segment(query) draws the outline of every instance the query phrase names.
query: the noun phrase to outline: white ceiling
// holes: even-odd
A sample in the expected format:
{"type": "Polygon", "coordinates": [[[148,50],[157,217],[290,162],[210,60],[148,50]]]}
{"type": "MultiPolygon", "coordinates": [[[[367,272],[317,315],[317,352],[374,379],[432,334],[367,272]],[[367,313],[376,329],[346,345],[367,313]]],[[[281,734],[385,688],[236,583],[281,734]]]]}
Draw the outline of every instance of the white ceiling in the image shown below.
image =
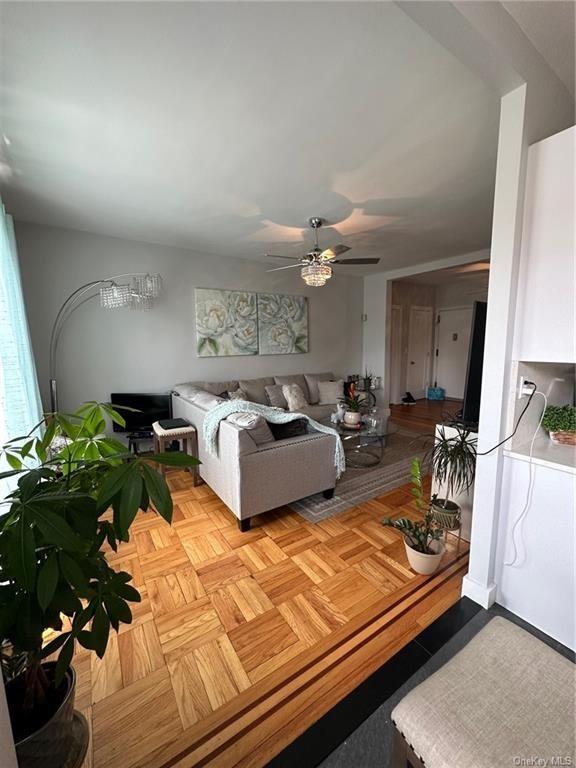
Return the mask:
{"type": "Polygon", "coordinates": [[[576,24],[576,5],[574,0],[515,0],[501,3],[533,45],[573,96],[576,92],[575,87],[576,64],[575,57],[576,24]]]}
{"type": "Polygon", "coordinates": [[[347,256],[380,256],[380,270],[403,267],[489,247],[500,98],[392,3],[4,3],[0,3],[2,35],[2,130],[10,143],[3,147],[3,196],[15,218],[156,243],[177,245],[205,253],[252,258],[267,252],[298,256],[310,241],[305,222],[310,214],[325,217],[334,227],[320,233],[321,246],[343,241],[354,248],[347,256]]]}
{"type": "Polygon", "coordinates": [[[459,284],[473,282],[479,285],[488,285],[490,265],[488,261],[480,261],[438,270],[424,272],[398,279],[401,282],[405,282],[436,286],[451,284],[459,284]]]}

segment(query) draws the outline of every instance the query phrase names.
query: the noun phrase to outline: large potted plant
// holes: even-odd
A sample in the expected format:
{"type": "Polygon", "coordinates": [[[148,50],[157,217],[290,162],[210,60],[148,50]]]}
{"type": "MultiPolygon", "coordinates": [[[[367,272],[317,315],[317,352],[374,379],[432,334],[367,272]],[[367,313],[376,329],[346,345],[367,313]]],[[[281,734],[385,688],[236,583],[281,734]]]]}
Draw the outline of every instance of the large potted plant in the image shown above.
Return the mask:
{"type": "Polygon", "coordinates": [[[468,492],[474,482],[476,462],[476,452],[477,437],[465,428],[456,427],[456,433],[452,436],[447,436],[444,426],[440,426],[437,430],[434,444],[429,453],[429,462],[433,477],[445,495],[444,499],[435,497],[432,502],[432,508],[436,521],[446,530],[456,530],[460,524],[460,506],[454,501],[454,497],[464,491],[468,492]]]}
{"type": "MultiPolygon", "coordinates": [[[[437,570],[445,550],[444,544],[440,540],[444,529],[436,521],[431,504],[425,501],[422,484],[422,465],[420,459],[416,458],[412,460],[411,473],[412,487],[411,492],[415,498],[417,509],[425,514],[423,520],[414,522],[408,518],[387,518],[382,521],[383,525],[395,528],[403,534],[406,553],[411,568],[418,573],[424,575],[430,575],[437,570]]],[[[433,496],[431,501],[436,500],[433,496]]]]}
{"type": "MultiPolygon", "coordinates": [[[[12,469],[0,474],[1,478],[12,476],[18,481],[15,489],[2,503],[0,522],[0,632],[2,669],[20,768],[57,768],[78,765],[86,749],[87,735],[84,721],[74,710],[75,675],[71,664],[76,642],[103,658],[110,631],[132,620],[129,602],[140,602],[139,592],[130,584],[131,574],[115,570],[107,563],[105,547],[116,550],[119,543],[129,541],[129,529],[139,509],[146,511],[152,506],[169,523],[172,517],[172,499],[166,482],[147,459],[127,453],[123,444],[105,434],[106,418],[123,425],[123,417],[108,405],[91,402],[72,415],[50,414],[28,435],[10,440],[1,450],[12,469]],[[57,661],[45,661],[57,653],[57,661]]],[[[155,462],[176,466],[188,466],[198,462],[191,457],[177,452],[150,456],[155,462]]]]}
{"type": "Polygon", "coordinates": [[[576,445],[576,406],[568,405],[562,406],[548,406],[545,411],[542,421],[542,427],[548,431],[550,439],[553,443],[560,445],[568,445],[572,446],[576,445]]]}

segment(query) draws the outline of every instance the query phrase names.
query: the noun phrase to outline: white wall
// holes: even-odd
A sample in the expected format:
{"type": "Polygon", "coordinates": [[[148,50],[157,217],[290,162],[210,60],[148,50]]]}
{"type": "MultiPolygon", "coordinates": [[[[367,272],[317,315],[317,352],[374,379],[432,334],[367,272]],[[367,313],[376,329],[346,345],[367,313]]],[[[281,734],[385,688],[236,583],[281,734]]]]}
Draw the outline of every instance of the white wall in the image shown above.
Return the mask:
{"type": "Polygon", "coordinates": [[[487,271],[473,277],[467,278],[463,278],[453,282],[438,285],[436,288],[436,309],[442,309],[472,306],[475,301],[486,301],[488,295],[489,273],[487,271]]]}
{"type": "Polygon", "coordinates": [[[185,250],[36,225],[17,223],[16,233],[31,334],[43,399],[48,403],[48,351],[51,326],[60,305],[71,291],[90,280],[132,271],[160,272],[164,279],[164,293],[152,311],[143,313],[126,309],[111,311],[100,309],[97,299],[80,307],[68,322],[61,337],[58,370],[60,408],[71,409],[87,399],[106,400],[112,391],[166,391],[176,383],[189,380],[218,380],[307,371],[332,371],[343,374],[362,369],[362,341],[363,279],[336,275],[322,288],[310,289],[301,281],[298,269],[266,274],[267,264],[191,253],[185,250]],[[197,358],[195,351],[194,287],[210,287],[305,295],[309,297],[310,353],[297,355],[197,358]]]}

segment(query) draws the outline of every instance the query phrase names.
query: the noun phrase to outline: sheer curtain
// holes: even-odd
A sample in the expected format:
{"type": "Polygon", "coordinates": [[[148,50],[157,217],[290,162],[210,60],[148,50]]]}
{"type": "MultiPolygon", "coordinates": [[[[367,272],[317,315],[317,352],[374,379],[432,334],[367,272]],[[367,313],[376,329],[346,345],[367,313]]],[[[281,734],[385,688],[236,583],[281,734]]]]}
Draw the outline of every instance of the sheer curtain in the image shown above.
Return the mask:
{"type": "MultiPolygon", "coordinates": [[[[7,440],[27,433],[41,418],[42,410],[24,303],[12,218],[7,214],[0,199],[0,446],[7,440]]],[[[12,480],[0,480],[0,500],[4,497],[14,485],[12,480]]],[[[4,460],[0,457],[0,471],[7,469],[4,460]]]]}

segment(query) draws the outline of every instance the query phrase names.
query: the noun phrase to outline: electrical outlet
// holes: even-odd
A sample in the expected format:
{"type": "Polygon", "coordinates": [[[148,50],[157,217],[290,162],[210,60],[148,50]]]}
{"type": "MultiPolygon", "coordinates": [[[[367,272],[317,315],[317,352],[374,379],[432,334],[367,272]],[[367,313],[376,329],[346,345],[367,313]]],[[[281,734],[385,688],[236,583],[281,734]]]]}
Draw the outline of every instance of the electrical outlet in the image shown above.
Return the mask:
{"type": "Polygon", "coordinates": [[[533,394],[535,388],[535,384],[533,382],[526,380],[524,376],[521,376],[517,393],[517,398],[521,399],[524,397],[528,397],[533,394]]]}

